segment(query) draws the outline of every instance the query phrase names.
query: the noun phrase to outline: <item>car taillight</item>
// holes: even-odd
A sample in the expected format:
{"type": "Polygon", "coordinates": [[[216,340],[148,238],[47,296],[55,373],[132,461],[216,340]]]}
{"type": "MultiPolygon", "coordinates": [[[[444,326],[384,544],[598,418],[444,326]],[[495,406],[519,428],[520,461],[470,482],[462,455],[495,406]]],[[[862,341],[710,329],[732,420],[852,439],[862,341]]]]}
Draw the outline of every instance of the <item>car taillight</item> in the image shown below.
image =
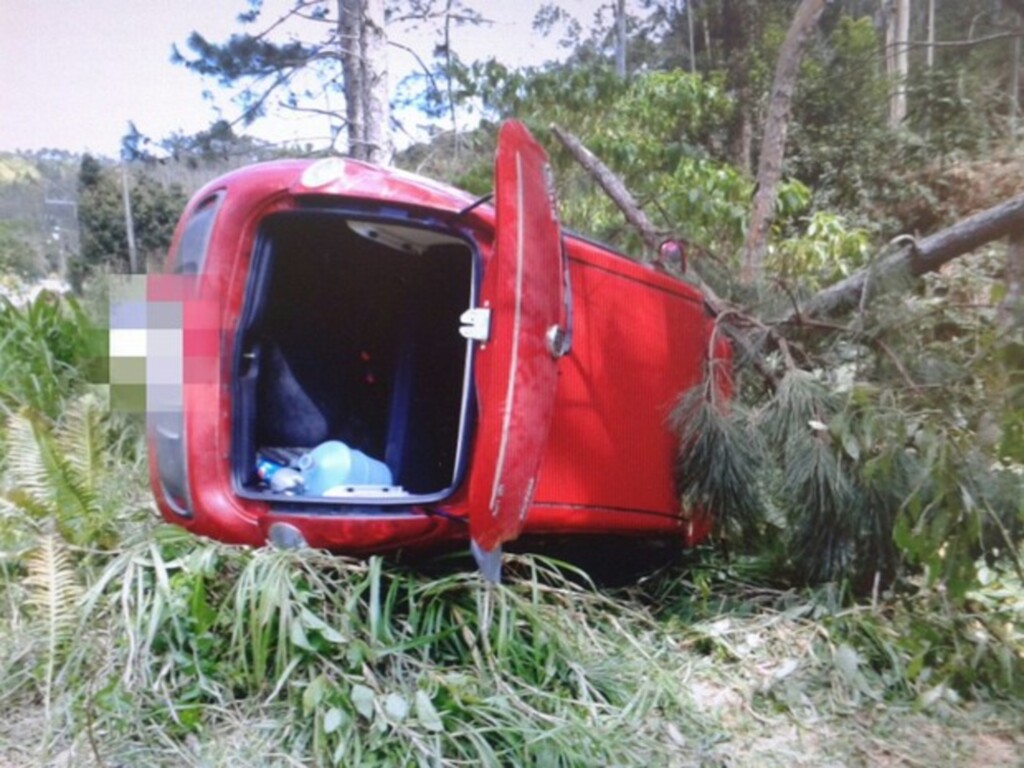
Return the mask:
{"type": "Polygon", "coordinates": [[[179,397],[179,401],[176,409],[168,407],[168,404],[161,404],[158,410],[149,410],[149,430],[161,488],[168,505],[175,513],[183,517],[192,517],[192,505],[188,485],[188,470],[186,448],[184,436],[184,416],[179,397]]]}
{"type": "MultiPolygon", "coordinates": [[[[146,380],[147,428],[151,452],[160,486],[170,508],[178,515],[189,518],[193,513],[188,486],[188,465],[184,425],[184,352],[182,323],[183,303],[174,299],[174,290],[171,296],[163,295],[158,302],[150,301],[148,312],[146,380]]],[[[164,277],[163,283],[180,283],[181,277],[164,277]]]]}
{"type": "Polygon", "coordinates": [[[221,191],[206,197],[194,207],[180,236],[172,260],[175,274],[160,277],[150,282],[147,330],[147,422],[152,458],[156,464],[156,474],[167,504],[178,516],[192,517],[192,503],[188,481],[188,465],[184,410],[185,354],[184,343],[185,305],[196,298],[208,251],[213,224],[225,193],[221,191]]]}

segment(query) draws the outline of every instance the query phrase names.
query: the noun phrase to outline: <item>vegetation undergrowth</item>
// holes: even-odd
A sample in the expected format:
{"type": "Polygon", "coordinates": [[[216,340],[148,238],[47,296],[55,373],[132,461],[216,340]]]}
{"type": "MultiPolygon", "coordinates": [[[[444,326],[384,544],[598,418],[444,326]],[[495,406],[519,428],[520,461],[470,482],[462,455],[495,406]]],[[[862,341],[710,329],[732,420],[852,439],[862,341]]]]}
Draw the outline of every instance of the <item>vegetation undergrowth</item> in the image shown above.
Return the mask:
{"type": "MultiPolygon", "coordinates": [[[[427,580],[374,559],[361,563],[314,552],[251,551],[200,543],[166,530],[154,541],[134,545],[112,560],[76,607],[80,622],[78,640],[60,667],[58,687],[71,690],[55,725],[88,753],[103,744],[94,760],[120,759],[164,741],[146,760],[201,759],[188,751],[196,736],[209,736],[237,717],[272,717],[277,725],[262,732],[260,749],[287,761],[333,764],[624,764],[665,753],[675,732],[695,741],[711,724],[694,707],[685,682],[690,660],[675,651],[656,622],[635,607],[573,584],[548,562],[523,557],[511,565],[517,576],[506,586],[492,587],[466,571],[427,580]]],[[[6,697],[21,698],[25,686],[5,690],[6,697]]]]}
{"type": "MultiPolygon", "coordinates": [[[[928,76],[908,83],[915,109],[898,131],[887,126],[886,97],[892,85],[871,62],[883,46],[871,19],[834,8],[804,66],[764,286],[738,287],[734,280],[754,187],[750,148],[775,45],[784,31],[785,4],[746,3],[748,27],[702,24],[706,49],[690,52],[689,73],[659,61],[656,47],[633,49],[650,60],[627,83],[587,53],[545,71],[516,73],[491,65],[475,73],[487,114],[518,116],[543,140],[551,123],[569,127],[623,179],[662,234],[688,240],[692,264],[721,296],[762,322],[749,333],[764,377],[738,349],[729,406],[710,388],[681,403],[680,493],[688,504],[714,510],[719,546],[621,589],[600,588],[563,563],[525,554],[508,560],[506,585],[493,588],[458,564],[422,573],[378,558],[360,562],[311,551],[247,550],[203,542],[156,524],[149,496],[138,422],[106,411],[90,371],[104,354],[81,303],[46,295],[25,308],[0,307],[0,765],[807,765],[1018,765],[1024,746],[1024,588],[1021,584],[1024,444],[1024,325],[1012,312],[1008,254],[992,247],[875,303],[866,287],[856,310],[839,319],[786,321],[804,297],[882,259],[902,242],[1020,192],[1019,156],[1015,126],[1005,151],[979,150],[1003,137],[1004,97],[975,87],[1004,77],[955,51],[928,76]]],[[[83,242],[72,275],[84,280],[127,261],[118,169],[85,157],[78,172],[83,242]]],[[[564,221],[639,254],[640,240],[589,177],[550,141],[564,221]]],[[[143,259],[163,251],[183,190],[151,184],[137,162],[136,216],[143,259]]],[[[468,159],[452,135],[449,173],[482,194],[489,191],[493,133],[483,129],[468,159]]],[[[16,230],[0,240],[0,263],[30,265],[16,230]]],[[[949,37],[982,3],[941,4],[949,37]]],[[[711,3],[686,4],[712,15],[711,3]]]]}
{"type": "Polygon", "coordinates": [[[835,589],[793,590],[769,586],[753,561],[727,562],[710,551],[622,590],[600,590],[563,563],[534,556],[513,557],[506,585],[492,586],[462,567],[431,577],[375,557],[361,562],[314,551],[251,550],[204,542],[162,525],[93,566],[56,536],[45,545],[59,554],[5,572],[0,700],[9,714],[0,732],[3,757],[17,764],[63,760],[78,765],[596,765],[782,765],[793,749],[810,749],[797,764],[869,762],[928,724],[954,740],[924,744],[934,759],[977,757],[979,730],[1007,750],[1014,749],[1024,715],[1017,706],[1022,667],[1024,592],[1011,575],[996,573],[977,595],[974,615],[941,606],[940,595],[881,596],[873,603],[853,604],[835,589]]]}

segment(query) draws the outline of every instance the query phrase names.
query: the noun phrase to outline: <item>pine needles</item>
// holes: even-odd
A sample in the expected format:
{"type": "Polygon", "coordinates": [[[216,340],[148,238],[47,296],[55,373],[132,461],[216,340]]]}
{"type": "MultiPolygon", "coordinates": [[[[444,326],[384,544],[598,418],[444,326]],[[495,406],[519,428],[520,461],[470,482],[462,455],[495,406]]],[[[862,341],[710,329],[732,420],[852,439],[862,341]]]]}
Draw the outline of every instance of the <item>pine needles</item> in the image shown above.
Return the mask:
{"type": "Polygon", "coordinates": [[[778,541],[777,559],[804,583],[840,582],[862,593],[892,584],[902,565],[927,567],[932,578],[941,578],[954,596],[961,597],[974,581],[979,555],[998,552],[1013,559],[1019,528],[1021,478],[997,466],[985,466],[983,458],[956,433],[936,427],[908,408],[892,390],[855,386],[841,395],[825,386],[816,374],[793,368],[784,375],[772,396],[755,411],[735,402],[725,406],[709,397],[706,383],[682,398],[673,418],[681,440],[675,475],[683,505],[708,510],[715,521],[717,535],[733,550],[738,543],[749,551],[767,551],[778,541]]]}
{"type": "Polygon", "coordinates": [[[683,397],[673,414],[673,423],[680,436],[680,447],[676,462],[677,489],[685,508],[706,511],[712,514],[715,535],[721,540],[750,544],[764,531],[764,515],[760,484],[760,477],[765,455],[763,446],[756,431],[752,430],[745,413],[738,406],[726,411],[705,393],[704,387],[697,387],[683,397]]]}

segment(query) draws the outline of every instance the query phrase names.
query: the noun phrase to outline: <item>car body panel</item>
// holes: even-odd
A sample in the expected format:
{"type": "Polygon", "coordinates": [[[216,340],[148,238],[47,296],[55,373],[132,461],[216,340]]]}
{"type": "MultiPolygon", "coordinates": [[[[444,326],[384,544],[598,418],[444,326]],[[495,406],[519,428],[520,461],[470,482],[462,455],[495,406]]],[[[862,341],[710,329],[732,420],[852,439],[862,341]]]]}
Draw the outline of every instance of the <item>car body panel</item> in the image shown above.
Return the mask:
{"type": "Polygon", "coordinates": [[[350,160],[276,162],[243,168],[210,183],[193,197],[176,230],[166,276],[150,280],[150,302],[179,308],[182,334],[181,443],[189,510],[169,499],[165,479],[158,475],[154,440],[150,439],[151,476],[156,501],[165,519],[202,536],[259,547],[267,542],[276,523],[292,527],[307,545],[352,554],[435,548],[473,539],[481,550],[494,550],[519,535],[592,534],[666,538],[692,545],[708,534],[708,517],[681,509],[672,478],[677,442],[667,417],[681,393],[701,380],[710,364],[729,370],[729,345],[713,336],[713,323],[696,288],[586,239],[560,232],[545,171],[546,157],[521,125],[504,127],[505,146],[497,153],[498,193],[495,206],[436,182],[350,160]],[[447,232],[474,244],[481,280],[476,304],[492,310],[490,337],[472,344],[474,421],[466,435],[466,465],[461,482],[442,501],[377,508],[343,504],[303,504],[301,499],[242,498],[232,473],[232,423],[237,330],[243,316],[260,223],[270,216],[309,206],[311,202],[363,211],[447,232]],[[175,276],[188,223],[215,202],[217,209],[198,276],[175,276]],[[567,330],[571,314],[572,345],[564,357],[553,355],[545,337],[552,326],[567,330]]]}
{"type": "Polygon", "coordinates": [[[476,377],[480,413],[469,481],[470,532],[475,544],[485,552],[519,535],[532,499],[538,469],[551,421],[559,362],[547,347],[546,334],[559,324],[562,301],[562,256],[560,228],[556,216],[546,153],[519,123],[509,122],[500,131],[495,171],[497,242],[481,287],[481,304],[491,312],[490,338],[477,352],[476,377]]]}

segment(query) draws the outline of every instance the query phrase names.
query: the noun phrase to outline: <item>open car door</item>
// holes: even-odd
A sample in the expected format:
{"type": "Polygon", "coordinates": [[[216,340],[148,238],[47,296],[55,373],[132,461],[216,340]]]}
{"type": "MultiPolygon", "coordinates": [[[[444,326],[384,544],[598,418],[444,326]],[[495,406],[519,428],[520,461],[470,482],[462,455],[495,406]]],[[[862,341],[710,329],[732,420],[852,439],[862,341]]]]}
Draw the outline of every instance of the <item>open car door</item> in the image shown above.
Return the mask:
{"type": "Polygon", "coordinates": [[[495,167],[496,245],[481,286],[480,306],[490,312],[490,337],[478,350],[475,373],[480,410],[469,485],[471,547],[485,577],[496,582],[500,575],[501,544],[518,536],[531,503],[540,461],[549,431],[556,388],[558,358],[568,351],[570,305],[567,276],[547,154],[520,122],[508,120],[500,130],[495,167]]]}

